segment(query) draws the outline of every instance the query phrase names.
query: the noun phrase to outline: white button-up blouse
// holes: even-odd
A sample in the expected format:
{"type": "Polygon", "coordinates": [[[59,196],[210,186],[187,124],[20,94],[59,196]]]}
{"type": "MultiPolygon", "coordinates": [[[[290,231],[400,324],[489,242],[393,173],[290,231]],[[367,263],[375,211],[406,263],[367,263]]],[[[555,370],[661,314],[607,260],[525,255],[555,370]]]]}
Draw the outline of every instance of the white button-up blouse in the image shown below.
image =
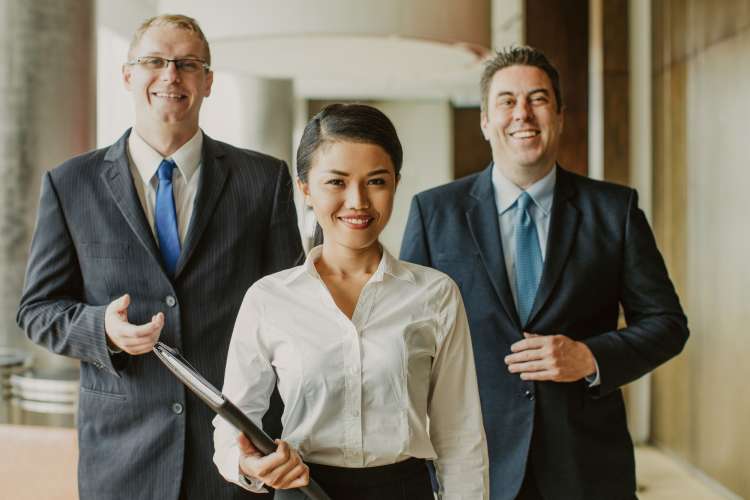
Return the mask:
{"type": "MultiPolygon", "coordinates": [[[[392,464],[412,457],[434,459],[443,499],[482,499],[488,496],[488,461],[471,343],[466,315],[458,288],[446,275],[433,269],[396,260],[385,249],[377,270],[363,288],[351,320],[337,306],[313,264],[321,256],[322,246],[310,251],[306,264],[262,278],[249,289],[240,308],[229,348],[223,392],[259,426],[276,383],[285,405],[282,438],[298,450],[305,461],[342,467],[362,467],[392,464]]],[[[214,420],[215,463],[226,480],[248,487],[239,477],[238,431],[218,416],[214,420]]]]}

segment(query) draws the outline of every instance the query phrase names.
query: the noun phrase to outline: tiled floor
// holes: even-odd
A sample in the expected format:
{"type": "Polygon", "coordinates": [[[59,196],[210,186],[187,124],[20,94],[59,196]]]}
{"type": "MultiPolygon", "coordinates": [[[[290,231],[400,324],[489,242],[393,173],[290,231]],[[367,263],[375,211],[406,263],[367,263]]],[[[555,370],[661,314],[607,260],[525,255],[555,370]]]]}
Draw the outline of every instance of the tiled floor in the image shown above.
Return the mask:
{"type": "Polygon", "coordinates": [[[678,465],[675,461],[656,449],[648,447],[637,447],[636,452],[636,464],[639,489],[638,496],[640,500],[716,500],[737,499],[737,496],[724,496],[708,487],[705,482],[685,468],[678,465]]]}

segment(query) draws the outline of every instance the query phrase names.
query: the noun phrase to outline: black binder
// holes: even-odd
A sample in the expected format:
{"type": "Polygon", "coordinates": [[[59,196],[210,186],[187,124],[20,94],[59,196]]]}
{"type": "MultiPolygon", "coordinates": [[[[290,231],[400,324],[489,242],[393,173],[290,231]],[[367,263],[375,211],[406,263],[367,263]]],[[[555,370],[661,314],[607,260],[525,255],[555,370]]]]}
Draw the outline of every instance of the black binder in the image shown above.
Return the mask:
{"type": "MultiPolygon", "coordinates": [[[[276,444],[265,432],[254,424],[244,413],[203,377],[175,350],[161,342],[157,342],[152,351],[176,377],[189,389],[214,411],[243,433],[263,455],[268,455],[276,450],[276,444]]],[[[332,500],[311,477],[308,486],[298,488],[311,500],[332,500]]]]}

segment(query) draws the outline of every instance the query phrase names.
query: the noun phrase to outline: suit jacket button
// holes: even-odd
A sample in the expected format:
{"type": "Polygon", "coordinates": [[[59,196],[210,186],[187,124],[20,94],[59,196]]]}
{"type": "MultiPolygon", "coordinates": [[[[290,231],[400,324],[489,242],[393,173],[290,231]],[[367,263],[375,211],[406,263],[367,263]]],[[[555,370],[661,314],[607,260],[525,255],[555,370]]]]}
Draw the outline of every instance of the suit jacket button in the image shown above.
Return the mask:
{"type": "Polygon", "coordinates": [[[532,391],[530,390],[526,390],[524,396],[531,401],[535,400],[534,399],[534,395],[532,391]]]}
{"type": "Polygon", "coordinates": [[[183,413],[184,409],[183,405],[180,403],[173,403],[171,407],[172,411],[176,414],[179,415],[183,413]]]}
{"type": "Polygon", "coordinates": [[[167,295],[165,299],[166,304],[170,307],[174,307],[176,305],[177,301],[175,297],[171,295],[167,295]]]}

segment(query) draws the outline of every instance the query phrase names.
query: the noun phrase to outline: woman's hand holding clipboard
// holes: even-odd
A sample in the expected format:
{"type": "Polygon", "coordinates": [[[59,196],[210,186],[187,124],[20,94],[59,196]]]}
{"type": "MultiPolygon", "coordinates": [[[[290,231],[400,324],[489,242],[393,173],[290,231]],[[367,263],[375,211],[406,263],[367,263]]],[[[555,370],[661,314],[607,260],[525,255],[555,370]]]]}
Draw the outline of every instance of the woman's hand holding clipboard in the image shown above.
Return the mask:
{"type": "Polygon", "coordinates": [[[263,456],[242,433],[236,438],[241,454],[239,464],[241,473],[248,478],[256,478],[274,489],[296,489],[309,485],[309,469],[302,460],[298,452],[291,447],[287,442],[280,440],[275,441],[279,445],[273,454],[263,456]]]}
{"type": "MultiPolygon", "coordinates": [[[[250,420],[244,413],[203,377],[175,350],[161,342],[157,342],[152,351],[180,381],[210,408],[226,420],[245,435],[255,448],[263,455],[268,455],[276,451],[277,445],[272,438],[250,420]]],[[[314,480],[310,478],[309,484],[299,488],[311,500],[332,500],[314,480]]]]}

